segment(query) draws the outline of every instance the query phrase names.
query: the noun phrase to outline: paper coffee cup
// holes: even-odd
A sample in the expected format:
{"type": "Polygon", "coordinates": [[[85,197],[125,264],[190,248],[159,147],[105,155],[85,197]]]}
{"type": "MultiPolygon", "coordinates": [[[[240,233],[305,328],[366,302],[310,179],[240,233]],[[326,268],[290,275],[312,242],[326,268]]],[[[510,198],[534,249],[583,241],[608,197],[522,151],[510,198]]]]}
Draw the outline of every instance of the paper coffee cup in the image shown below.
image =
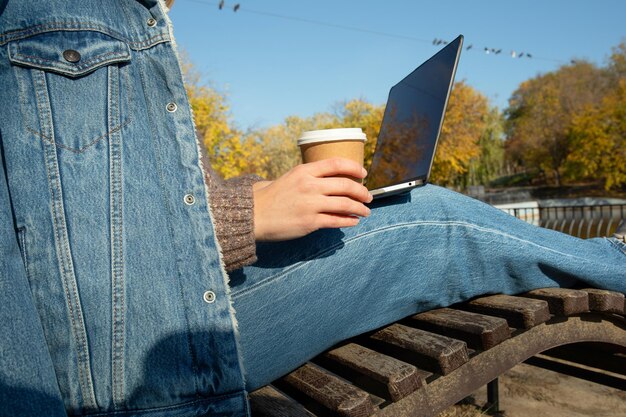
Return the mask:
{"type": "Polygon", "coordinates": [[[363,167],[364,159],[364,143],[366,139],[366,135],[361,128],[339,128],[335,129],[331,129],[308,131],[303,133],[302,137],[298,139],[298,145],[300,148],[303,162],[308,163],[335,157],[340,157],[350,159],[358,163],[363,167]]]}

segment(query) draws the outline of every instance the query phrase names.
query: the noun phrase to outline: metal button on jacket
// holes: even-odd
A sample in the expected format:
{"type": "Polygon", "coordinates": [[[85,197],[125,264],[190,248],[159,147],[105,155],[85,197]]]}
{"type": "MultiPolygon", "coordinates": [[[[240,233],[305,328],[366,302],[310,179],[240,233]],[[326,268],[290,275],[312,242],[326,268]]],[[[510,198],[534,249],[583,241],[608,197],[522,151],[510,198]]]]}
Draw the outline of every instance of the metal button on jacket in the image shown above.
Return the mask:
{"type": "Polygon", "coordinates": [[[177,106],[176,103],[172,102],[171,102],[167,104],[166,108],[168,112],[172,113],[176,111],[177,110],[177,106]]]}
{"type": "Polygon", "coordinates": [[[194,195],[190,194],[187,194],[184,196],[184,200],[185,204],[189,205],[193,205],[195,203],[195,199],[194,195]]]}
{"type": "Polygon", "coordinates": [[[81,57],[80,53],[76,50],[68,49],[63,52],[63,56],[65,60],[72,63],[76,63],[80,61],[81,57]]]}
{"type": "Polygon", "coordinates": [[[153,18],[149,18],[147,21],[147,25],[150,27],[154,27],[157,23],[157,21],[153,18]]]}
{"type": "Polygon", "coordinates": [[[213,303],[215,300],[216,296],[214,292],[212,291],[207,291],[203,294],[203,298],[206,303],[213,303]]]}

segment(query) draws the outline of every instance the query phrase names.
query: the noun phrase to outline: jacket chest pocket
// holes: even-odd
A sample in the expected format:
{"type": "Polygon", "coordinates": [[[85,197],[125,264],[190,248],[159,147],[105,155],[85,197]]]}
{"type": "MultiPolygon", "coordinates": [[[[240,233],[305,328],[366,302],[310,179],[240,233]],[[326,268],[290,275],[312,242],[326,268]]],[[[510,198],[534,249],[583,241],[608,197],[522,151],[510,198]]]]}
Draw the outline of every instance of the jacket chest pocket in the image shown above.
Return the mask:
{"type": "Polygon", "coordinates": [[[130,85],[126,65],[131,59],[130,49],[127,44],[100,32],[86,31],[53,31],[12,42],[9,46],[9,58],[14,67],[20,94],[20,104],[25,128],[32,134],[61,148],[78,153],[83,152],[120,129],[130,121],[129,106],[130,85]]]}

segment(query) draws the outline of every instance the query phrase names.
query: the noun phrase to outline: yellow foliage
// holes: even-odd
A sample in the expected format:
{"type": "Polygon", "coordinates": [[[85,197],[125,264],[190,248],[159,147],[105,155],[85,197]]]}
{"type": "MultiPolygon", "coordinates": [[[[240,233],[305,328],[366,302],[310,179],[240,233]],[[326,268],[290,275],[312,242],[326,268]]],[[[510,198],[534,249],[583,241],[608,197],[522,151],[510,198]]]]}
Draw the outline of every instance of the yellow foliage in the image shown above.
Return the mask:
{"type": "Polygon", "coordinates": [[[463,82],[458,82],[454,86],[450,97],[432,170],[431,181],[443,185],[449,186],[453,185],[457,186],[461,185],[462,178],[468,171],[471,160],[478,157],[480,153],[479,140],[486,128],[486,120],[489,110],[487,99],[474,89],[463,82]]]}
{"type": "Polygon", "coordinates": [[[546,174],[552,174],[557,185],[560,185],[561,173],[568,156],[572,150],[570,132],[573,120],[579,113],[590,106],[597,106],[606,88],[606,79],[601,70],[589,63],[582,61],[564,66],[557,71],[538,76],[521,84],[509,101],[508,116],[508,132],[507,149],[510,159],[527,170],[538,170],[546,174]]]}
{"type": "MultiPolygon", "coordinates": [[[[213,169],[226,179],[248,173],[255,173],[269,179],[275,179],[302,161],[296,142],[304,131],[310,130],[345,127],[361,127],[367,135],[365,150],[365,167],[370,166],[384,112],[384,105],[375,105],[362,99],[355,99],[340,104],[333,113],[319,113],[307,118],[289,116],[282,124],[244,134],[232,125],[225,96],[214,89],[202,84],[191,64],[186,63],[184,69],[187,81],[186,88],[194,116],[197,132],[207,150],[213,169]]],[[[467,173],[470,160],[479,154],[478,140],[485,129],[485,118],[488,111],[487,99],[462,82],[455,85],[448,106],[434,168],[433,179],[444,185],[458,185],[460,177],[467,173]]]]}
{"type": "Polygon", "coordinates": [[[266,158],[261,156],[259,149],[260,145],[254,141],[242,138],[241,132],[232,126],[225,96],[214,89],[201,84],[199,75],[195,73],[191,64],[186,63],[183,67],[186,79],[186,90],[193,113],[196,127],[196,132],[206,148],[212,168],[224,178],[229,178],[249,173],[257,173],[266,162],[266,158]]]}
{"type": "Polygon", "coordinates": [[[605,190],[626,184],[626,79],[620,79],[615,89],[606,95],[599,106],[595,107],[589,106],[574,119],[572,130],[573,151],[568,157],[568,167],[572,176],[603,178],[605,190]]]}
{"type": "Polygon", "coordinates": [[[374,105],[362,99],[356,99],[340,104],[334,114],[328,113],[317,113],[307,118],[292,116],[287,117],[283,123],[269,128],[250,132],[246,138],[260,144],[260,152],[267,157],[265,165],[261,170],[262,175],[270,179],[278,177],[301,162],[300,150],[297,146],[297,140],[305,131],[323,129],[347,127],[359,127],[363,129],[367,137],[365,149],[365,167],[369,166],[376,142],[384,108],[383,106],[374,105]]]}
{"type": "Polygon", "coordinates": [[[365,146],[364,161],[364,166],[368,168],[371,164],[376,145],[377,140],[384,113],[384,106],[371,104],[363,99],[355,99],[344,103],[339,112],[340,122],[338,127],[358,127],[362,128],[366,135],[367,139],[365,146]]]}

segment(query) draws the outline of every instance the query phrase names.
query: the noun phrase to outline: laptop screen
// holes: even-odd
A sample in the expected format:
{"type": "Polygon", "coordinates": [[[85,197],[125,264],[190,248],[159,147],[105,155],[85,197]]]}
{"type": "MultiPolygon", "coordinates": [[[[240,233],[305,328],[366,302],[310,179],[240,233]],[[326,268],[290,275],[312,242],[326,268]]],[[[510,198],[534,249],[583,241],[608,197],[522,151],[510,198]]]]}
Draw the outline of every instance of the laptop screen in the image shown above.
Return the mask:
{"type": "Polygon", "coordinates": [[[421,179],[426,181],[429,175],[450,89],[452,85],[462,39],[461,35],[449,44],[393,87],[390,91],[372,163],[366,183],[368,189],[372,190],[408,181],[421,179]]]}

